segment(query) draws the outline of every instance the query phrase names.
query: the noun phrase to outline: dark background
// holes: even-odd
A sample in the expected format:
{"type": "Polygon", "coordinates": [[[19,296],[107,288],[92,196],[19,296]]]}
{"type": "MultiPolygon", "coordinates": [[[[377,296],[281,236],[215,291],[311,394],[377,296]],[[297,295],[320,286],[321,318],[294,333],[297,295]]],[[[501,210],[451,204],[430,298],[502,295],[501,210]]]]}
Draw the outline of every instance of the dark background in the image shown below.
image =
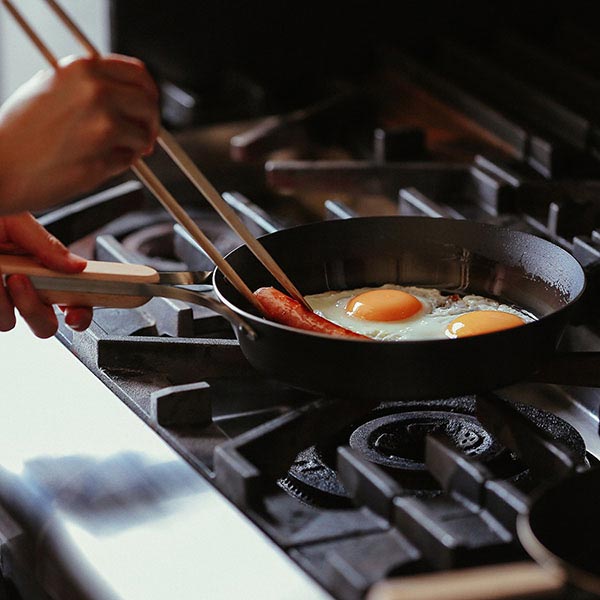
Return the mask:
{"type": "Polygon", "coordinates": [[[597,2],[450,2],[355,1],[341,2],[262,2],[238,0],[169,1],[161,0],[149,4],[144,0],[111,0],[112,49],[143,58],[158,79],[167,79],[191,91],[204,93],[242,78],[266,87],[272,92],[264,108],[267,112],[299,106],[311,100],[311,89],[334,78],[359,80],[376,67],[390,46],[399,46],[424,54],[435,51],[437,39],[455,36],[483,46],[492,38],[508,30],[517,31],[550,47],[557,44],[563,49],[569,35],[587,35],[598,39],[600,58],[600,37],[595,30],[597,2]]]}

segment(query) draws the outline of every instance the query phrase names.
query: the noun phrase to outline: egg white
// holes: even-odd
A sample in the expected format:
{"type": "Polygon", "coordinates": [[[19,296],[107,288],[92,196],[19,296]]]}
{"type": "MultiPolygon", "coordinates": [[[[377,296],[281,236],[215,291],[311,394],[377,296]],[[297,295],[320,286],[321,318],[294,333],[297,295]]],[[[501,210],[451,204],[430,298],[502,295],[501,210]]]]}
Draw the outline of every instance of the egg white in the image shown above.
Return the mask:
{"type": "Polygon", "coordinates": [[[534,321],[534,316],[492,299],[476,295],[467,295],[458,299],[453,296],[443,295],[440,290],[390,284],[386,284],[377,288],[369,287],[340,291],[332,291],[305,296],[306,301],[317,314],[347,329],[378,340],[388,341],[413,340],[446,339],[445,332],[447,326],[453,319],[468,312],[480,310],[497,310],[515,315],[527,322],[534,321]],[[370,321],[349,315],[345,308],[349,300],[359,294],[376,289],[394,289],[403,291],[419,299],[423,308],[414,315],[401,321],[370,321]]]}

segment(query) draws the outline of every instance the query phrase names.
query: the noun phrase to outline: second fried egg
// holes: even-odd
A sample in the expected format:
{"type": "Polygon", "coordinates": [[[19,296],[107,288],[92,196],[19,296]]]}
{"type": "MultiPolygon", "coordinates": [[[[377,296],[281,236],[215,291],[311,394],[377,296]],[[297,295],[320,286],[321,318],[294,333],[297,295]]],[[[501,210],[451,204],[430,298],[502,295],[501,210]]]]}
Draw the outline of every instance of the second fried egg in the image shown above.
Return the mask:
{"type": "Polygon", "coordinates": [[[531,314],[495,300],[475,295],[458,296],[442,294],[439,290],[409,286],[387,284],[377,288],[363,288],[341,291],[333,291],[305,296],[306,301],[317,314],[347,329],[378,340],[388,341],[454,338],[480,334],[516,326],[535,320],[531,314]],[[463,320],[463,315],[470,315],[463,320]]]}

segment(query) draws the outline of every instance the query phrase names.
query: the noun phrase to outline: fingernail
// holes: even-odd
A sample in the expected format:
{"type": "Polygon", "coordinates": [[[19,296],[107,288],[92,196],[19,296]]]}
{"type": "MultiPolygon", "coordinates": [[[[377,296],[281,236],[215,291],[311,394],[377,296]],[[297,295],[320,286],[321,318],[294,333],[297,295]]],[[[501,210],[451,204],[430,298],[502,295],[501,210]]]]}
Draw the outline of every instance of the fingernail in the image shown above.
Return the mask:
{"type": "Polygon", "coordinates": [[[69,314],[67,314],[65,318],[65,322],[70,328],[74,330],[78,330],[80,327],[80,325],[76,318],[69,314]]]}
{"type": "Polygon", "coordinates": [[[85,266],[87,264],[87,260],[71,252],[69,252],[67,256],[68,261],[72,263],[72,264],[81,265],[85,266]]]}
{"type": "Polygon", "coordinates": [[[71,313],[67,313],[65,316],[65,323],[72,329],[76,331],[80,329],[80,325],[78,321],[75,316],[71,313]]]}
{"type": "Polygon", "coordinates": [[[76,312],[70,311],[65,314],[65,322],[69,327],[75,331],[82,331],[86,328],[85,324],[81,322],[79,316],[76,312]]]}
{"type": "Polygon", "coordinates": [[[87,327],[86,325],[79,322],[74,322],[70,323],[69,321],[73,321],[75,319],[67,319],[65,320],[67,324],[73,331],[80,332],[84,331],[87,327]]]}

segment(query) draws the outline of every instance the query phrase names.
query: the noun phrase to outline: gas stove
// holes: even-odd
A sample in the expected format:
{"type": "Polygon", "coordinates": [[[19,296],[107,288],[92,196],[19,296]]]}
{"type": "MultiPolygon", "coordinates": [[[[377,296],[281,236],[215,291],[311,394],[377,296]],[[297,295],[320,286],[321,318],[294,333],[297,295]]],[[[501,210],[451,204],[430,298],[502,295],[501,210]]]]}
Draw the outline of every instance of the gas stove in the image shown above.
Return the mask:
{"type": "MultiPolygon", "coordinates": [[[[65,597],[160,598],[165,586],[124,584],[119,569],[106,558],[121,538],[131,552],[135,575],[153,581],[152,569],[174,570],[173,580],[183,587],[174,597],[228,597],[235,586],[212,576],[221,567],[221,578],[240,578],[248,597],[359,599],[384,579],[476,566],[528,560],[515,535],[515,521],[535,490],[582,466],[595,466],[600,458],[598,415],[600,393],[597,389],[523,382],[488,394],[421,401],[403,399],[381,403],[368,412],[356,400],[324,397],[285,386],[254,371],[245,360],[226,320],[207,309],[157,297],[138,310],[97,309],[89,331],[75,334],[61,323],[57,344],[39,356],[57,352],[65,372],[75,364],[79,389],[70,384],[51,392],[66,427],[72,413],[81,427],[73,442],[48,443],[32,451],[23,440],[15,441],[13,479],[17,490],[36,510],[22,512],[30,528],[7,516],[4,551],[6,571],[26,593],[65,597]],[[25,565],[35,564],[41,591],[23,584],[25,565]],[[259,578],[274,578],[261,584],[248,578],[254,554],[259,578]],[[31,553],[32,538],[53,559],[31,553]],[[172,536],[168,522],[176,529],[189,527],[189,535],[172,536]],[[148,551],[153,534],[165,550],[148,551]],[[223,566],[206,556],[212,544],[223,566]],[[105,440],[100,445],[94,434],[94,419],[105,440]],[[111,427],[116,427],[114,451],[110,451],[111,427]],[[498,421],[507,425],[513,437],[496,427],[498,421]],[[86,458],[86,437],[94,450],[86,458]]],[[[516,32],[481,41],[445,39],[426,52],[411,47],[385,49],[379,70],[363,85],[344,81],[315,101],[274,116],[181,131],[179,139],[257,236],[311,220],[394,214],[478,220],[538,234],[569,250],[589,270],[591,285],[600,255],[600,173],[597,147],[597,75],[578,53],[559,51],[560,38],[543,45],[516,32]]],[[[90,258],[148,264],[160,270],[208,270],[213,265],[188,236],[158,209],[136,181],[128,181],[40,217],[44,225],[75,250],[90,258]]],[[[158,158],[155,166],[224,254],[239,243],[158,158]]],[[[596,351],[600,350],[598,314],[592,309],[581,313],[561,341],[561,350],[596,351]]],[[[43,419],[26,411],[19,424],[43,431],[43,419]]],[[[52,415],[57,437],[70,436],[52,415]]],[[[30,386],[13,384],[12,395],[21,396],[30,386]]],[[[563,598],[586,597],[569,589],[563,598]]]]}
{"type": "MultiPolygon", "coordinates": [[[[62,326],[58,337],[66,347],[130,408],[305,571],[335,598],[362,598],[381,579],[526,559],[515,534],[516,515],[525,509],[530,495],[542,485],[561,479],[575,465],[596,465],[600,456],[595,390],[524,383],[486,395],[418,401],[402,400],[382,403],[366,414],[362,403],[348,399],[319,397],[264,378],[247,364],[225,320],[209,311],[159,298],[136,310],[98,309],[90,331],[77,335],[62,326]],[[494,423],[505,422],[529,439],[525,450],[496,433],[494,423]],[[573,462],[571,466],[552,461],[557,450],[565,449],[573,462]]],[[[150,226],[138,228],[144,219],[135,212],[111,221],[101,235],[95,237],[95,256],[100,259],[145,262],[160,267],[203,269],[210,265],[178,227],[157,225],[158,214],[149,213],[150,226]]],[[[255,226],[274,231],[280,224],[238,192],[224,195],[255,226]]],[[[326,205],[333,216],[344,219],[354,211],[339,201],[326,205]]],[[[580,340],[577,327],[565,337],[570,347],[580,340]]],[[[226,249],[231,243],[221,230],[213,237],[226,249]]],[[[586,335],[594,337],[593,326],[585,326],[586,335]]]]}

